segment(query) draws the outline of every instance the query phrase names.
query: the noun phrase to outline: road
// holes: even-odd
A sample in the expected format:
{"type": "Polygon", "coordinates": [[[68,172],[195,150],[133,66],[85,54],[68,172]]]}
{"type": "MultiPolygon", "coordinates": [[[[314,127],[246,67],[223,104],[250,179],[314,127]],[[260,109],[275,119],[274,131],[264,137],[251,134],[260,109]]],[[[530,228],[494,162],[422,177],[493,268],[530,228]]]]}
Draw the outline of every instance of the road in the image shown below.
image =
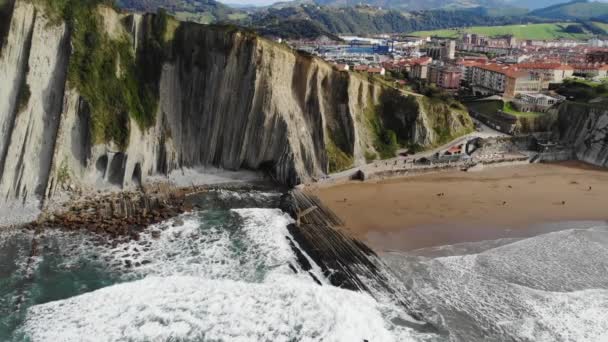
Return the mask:
{"type": "MultiPolygon", "coordinates": [[[[476,131],[457,138],[443,145],[433,149],[414,154],[408,157],[398,156],[394,158],[383,160],[378,160],[368,164],[362,165],[340,172],[331,174],[319,181],[322,183],[327,182],[331,182],[348,178],[360,170],[366,174],[392,170],[395,165],[403,164],[404,162],[408,160],[433,157],[437,153],[442,154],[442,152],[456,145],[464,144],[468,141],[474,138],[480,138],[484,139],[491,138],[509,136],[506,134],[495,130],[477,120],[473,119],[473,120],[477,127],[476,131]]],[[[397,152],[399,153],[407,152],[406,148],[397,152]]]]}

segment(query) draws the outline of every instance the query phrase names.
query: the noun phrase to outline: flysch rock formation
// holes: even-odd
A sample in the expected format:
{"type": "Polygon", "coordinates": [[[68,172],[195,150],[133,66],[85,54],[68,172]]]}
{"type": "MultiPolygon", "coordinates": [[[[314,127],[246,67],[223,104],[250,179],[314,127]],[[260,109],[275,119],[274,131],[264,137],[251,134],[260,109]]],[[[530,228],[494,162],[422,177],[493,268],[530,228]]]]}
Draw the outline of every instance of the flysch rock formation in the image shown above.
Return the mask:
{"type": "Polygon", "coordinates": [[[594,104],[585,104],[566,102],[559,107],[557,126],[557,133],[563,144],[574,147],[574,151],[577,159],[591,164],[603,167],[608,167],[608,105],[606,102],[594,104]]]}
{"type": "MultiPolygon", "coordinates": [[[[426,146],[438,143],[441,132],[456,135],[466,133],[473,126],[468,115],[445,109],[436,114],[421,102],[426,99],[404,95],[364,75],[337,71],[320,59],[295,52],[286,47],[232,27],[198,25],[173,21],[162,32],[168,41],[161,61],[145,61],[159,71],[156,84],[157,104],[152,123],[144,126],[131,115],[126,122],[127,144],[121,144],[108,139],[100,141],[92,132],[92,124],[96,119],[89,100],[70,80],[69,73],[74,54],[73,32],[65,21],[50,18],[41,1],[15,0],[0,51],[0,199],[3,203],[50,199],[65,188],[91,190],[106,188],[127,188],[145,183],[147,177],[185,168],[213,166],[231,170],[247,169],[268,171],[280,184],[292,185],[317,179],[331,171],[329,165],[337,150],[354,166],[365,163],[366,155],[377,152],[378,131],[370,121],[376,120],[385,126],[396,125],[399,141],[426,146]]],[[[125,14],[103,6],[93,8],[107,38],[128,40],[135,56],[139,56],[149,37],[155,15],[125,14]]],[[[117,75],[127,68],[117,60],[117,75]]]]}

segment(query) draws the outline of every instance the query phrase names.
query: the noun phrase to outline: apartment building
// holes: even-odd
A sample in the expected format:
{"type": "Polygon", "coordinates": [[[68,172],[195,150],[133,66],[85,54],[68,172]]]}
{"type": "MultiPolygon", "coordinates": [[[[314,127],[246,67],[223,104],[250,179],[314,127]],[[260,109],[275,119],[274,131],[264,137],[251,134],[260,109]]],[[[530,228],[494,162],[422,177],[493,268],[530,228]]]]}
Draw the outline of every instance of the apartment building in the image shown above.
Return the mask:
{"type": "Polygon", "coordinates": [[[462,73],[461,69],[453,65],[432,64],[429,66],[428,77],[428,82],[436,84],[440,88],[450,91],[455,91],[459,89],[462,77],[462,73]]]}
{"type": "Polygon", "coordinates": [[[519,70],[515,67],[509,65],[491,64],[472,66],[472,88],[475,93],[481,95],[500,95],[506,98],[511,98],[520,93],[524,93],[537,92],[541,90],[541,82],[531,78],[528,72],[519,70]]]}
{"type": "Polygon", "coordinates": [[[540,80],[542,89],[548,89],[549,83],[561,83],[566,78],[572,77],[574,73],[574,69],[572,66],[559,63],[521,63],[517,65],[517,69],[529,72],[531,80],[540,80]]]}

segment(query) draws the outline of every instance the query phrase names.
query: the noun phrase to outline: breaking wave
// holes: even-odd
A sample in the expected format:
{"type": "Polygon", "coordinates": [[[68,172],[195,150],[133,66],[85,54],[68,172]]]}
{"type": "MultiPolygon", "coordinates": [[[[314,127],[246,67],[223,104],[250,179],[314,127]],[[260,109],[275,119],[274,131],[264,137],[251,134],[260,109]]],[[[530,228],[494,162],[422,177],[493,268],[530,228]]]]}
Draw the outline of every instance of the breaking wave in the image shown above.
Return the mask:
{"type": "MultiPolygon", "coordinates": [[[[243,209],[215,209],[186,214],[148,228],[137,241],[113,242],[112,246],[87,233],[57,231],[48,233],[44,239],[46,257],[54,260],[53,269],[76,274],[65,282],[80,284],[74,293],[32,300],[32,305],[25,312],[23,322],[14,334],[14,340],[41,341],[322,341],[401,341],[416,340],[412,329],[392,324],[386,317],[391,308],[366,294],[329,286],[319,267],[304,253],[312,265],[312,270],[304,271],[299,264],[293,249],[299,247],[286,228],[293,220],[278,209],[248,208],[243,209]],[[93,287],[77,278],[91,276],[104,279],[93,287]],[[83,260],[89,260],[84,274],[83,260]]],[[[33,284],[34,289],[49,284],[33,284]]]]}
{"type": "Polygon", "coordinates": [[[399,296],[355,292],[330,286],[320,269],[291,236],[286,226],[294,221],[276,207],[277,194],[221,191],[207,194],[201,200],[206,210],[186,214],[148,228],[137,240],[119,241],[85,232],[49,231],[38,237],[38,254],[31,258],[33,232],[13,231],[0,232],[0,341],[366,341],[608,341],[608,226],[566,230],[526,238],[512,238],[434,247],[407,253],[390,253],[382,256],[399,296]],[[418,315],[432,325],[424,325],[410,317],[393,298],[406,298],[418,315]],[[305,271],[298,261],[303,254],[313,268],[305,271]]]}
{"type": "Polygon", "coordinates": [[[412,255],[391,253],[384,259],[407,286],[426,306],[425,310],[434,323],[448,331],[451,338],[458,341],[509,340],[540,341],[608,341],[608,227],[560,231],[515,241],[503,241],[504,246],[492,241],[474,243],[466,246],[475,253],[455,256],[428,257],[424,251],[418,251],[412,255]]]}

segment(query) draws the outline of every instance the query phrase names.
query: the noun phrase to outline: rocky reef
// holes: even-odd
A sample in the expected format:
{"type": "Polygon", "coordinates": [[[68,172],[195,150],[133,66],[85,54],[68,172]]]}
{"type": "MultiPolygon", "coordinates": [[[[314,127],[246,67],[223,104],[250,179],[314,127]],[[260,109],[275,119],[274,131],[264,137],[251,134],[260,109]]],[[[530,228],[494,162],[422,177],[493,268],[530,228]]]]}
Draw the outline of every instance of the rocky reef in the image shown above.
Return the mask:
{"type": "Polygon", "coordinates": [[[573,147],[576,158],[580,160],[597,166],[608,167],[608,104],[605,102],[584,104],[583,103],[566,102],[559,106],[558,115],[558,119],[554,131],[558,138],[564,145],[573,147]]]}
{"type": "Polygon", "coordinates": [[[409,96],[385,83],[364,75],[337,71],[321,60],[259,37],[253,33],[228,26],[210,26],[178,22],[164,13],[143,15],[122,13],[95,1],[11,0],[0,6],[0,16],[11,23],[0,28],[0,201],[24,202],[51,198],[63,189],[131,188],[141,185],[149,176],[166,174],[181,168],[214,166],[230,170],[249,169],[266,171],[280,183],[290,186],[319,178],[328,173],[362,164],[371,158],[381,157],[392,134],[401,145],[429,146],[471,130],[472,124],[467,113],[423,97],[409,96]]]}

